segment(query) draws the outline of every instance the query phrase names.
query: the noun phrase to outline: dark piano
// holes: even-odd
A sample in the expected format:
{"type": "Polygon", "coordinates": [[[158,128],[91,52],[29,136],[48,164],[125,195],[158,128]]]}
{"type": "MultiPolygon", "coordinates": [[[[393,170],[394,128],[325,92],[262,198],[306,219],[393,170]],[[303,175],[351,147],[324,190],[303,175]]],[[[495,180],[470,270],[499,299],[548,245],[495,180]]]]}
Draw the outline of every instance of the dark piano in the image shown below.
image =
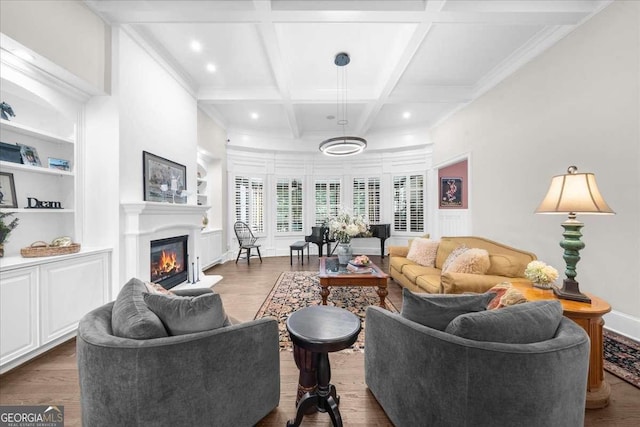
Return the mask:
{"type": "MultiPolygon", "coordinates": [[[[331,251],[331,244],[335,240],[330,239],[328,233],[328,227],[312,227],[312,234],[308,236],[305,236],[305,241],[318,245],[319,251],[319,256],[323,257],[323,246],[327,244],[327,254],[332,255],[335,250],[335,246],[331,251]]],[[[384,250],[385,240],[390,237],[390,231],[391,229],[390,224],[371,224],[369,227],[369,235],[359,237],[375,237],[380,239],[380,244],[381,250],[380,254],[383,259],[384,257],[384,250]]]]}
{"type": "Polygon", "coordinates": [[[318,249],[319,257],[323,257],[323,247],[326,243],[327,247],[327,254],[330,254],[330,243],[331,241],[328,236],[329,231],[328,227],[324,227],[314,226],[312,229],[312,234],[305,237],[305,241],[318,245],[318,249]]]}
{"type": "Polygon", "coordinates": [[[376,237],[380,239],[381,254],[381,258],[384,258],[384,250],[385,240],[390,237],[390,233],[391,229],[390,224],[370,224],[369,227],[371,233],[371,237],[376,237]]]}

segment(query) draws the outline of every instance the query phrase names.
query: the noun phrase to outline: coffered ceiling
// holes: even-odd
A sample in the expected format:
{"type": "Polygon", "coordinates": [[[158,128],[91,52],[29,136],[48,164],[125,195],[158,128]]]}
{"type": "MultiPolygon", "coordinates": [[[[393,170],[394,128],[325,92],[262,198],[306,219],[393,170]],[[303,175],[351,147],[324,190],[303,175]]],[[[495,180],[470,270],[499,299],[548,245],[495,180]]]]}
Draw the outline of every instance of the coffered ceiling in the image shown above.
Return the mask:
{"type": "Polygon", "coordinates": [[[288,0],[162,1],[85,0],[89,6],[110,23],[122,25],[145,41],[173,68],[197,98],[200,106],[230,132],[252,134],[264,133],[289,139],[315,139],[342,134],[342,130],[331,116],[336,116],[337,68],[332,61],[338,52],[348,52],[352,61],[347,67],[348,109],[349,123],[346,133],[363,136],[400,129],[427,129],[452,112],[476,98],[563,37],[607,4],[610,0],[549,1],[539,0],[486,0],[292,1],[288,0]],[[190,46],[195,41],[201,45],[197,53],[190,46]],[[208,72],[208,64],[216,69],[208,72]]]}

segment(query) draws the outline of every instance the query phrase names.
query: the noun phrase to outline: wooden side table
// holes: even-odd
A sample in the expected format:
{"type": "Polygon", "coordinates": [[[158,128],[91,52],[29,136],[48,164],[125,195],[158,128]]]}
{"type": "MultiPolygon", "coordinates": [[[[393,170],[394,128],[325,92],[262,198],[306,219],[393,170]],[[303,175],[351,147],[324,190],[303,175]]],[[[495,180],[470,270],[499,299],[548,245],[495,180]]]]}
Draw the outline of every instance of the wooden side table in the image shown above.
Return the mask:
{"type": "Polygon", "coordinates": [[[552,290],[544,290],[520,283],[514,283],[513,286],[521,291],[529,301],[534,301],[548,299],[557,299],[561,302],[564,315],[574,321],[586,331],[591,341],[586,403],[586,409],[596,409],[605,407],[609,404],[610,392],[610,385],[604,380],[603,341],[603,329],[604,321],[602,316],[612,310],[610,305],[602,299],[592,294],[586,293],[591,299],[591,303],[586,303],[557,298],[552,290]]]}
{"type": "Polygon", "coordinates": [[[300,371],[296,407],[296,419],[287,421],[287,427],[295,427],[300,426],[304,415],[315,409],[322,412],[329,412],[333,427],[342,427],[343,423],[339,409],[339,398],[334,385],[330,383],[331,377],[331,372],[328,353],[338,351],[347,348],[356,341],[361,329],[361,321],[357,316],[346,310],[336,307],[319,305],[306,307],[292,313],[287,320],[286,325],[294,346],[294,356],[296,364],[300,371]]]}

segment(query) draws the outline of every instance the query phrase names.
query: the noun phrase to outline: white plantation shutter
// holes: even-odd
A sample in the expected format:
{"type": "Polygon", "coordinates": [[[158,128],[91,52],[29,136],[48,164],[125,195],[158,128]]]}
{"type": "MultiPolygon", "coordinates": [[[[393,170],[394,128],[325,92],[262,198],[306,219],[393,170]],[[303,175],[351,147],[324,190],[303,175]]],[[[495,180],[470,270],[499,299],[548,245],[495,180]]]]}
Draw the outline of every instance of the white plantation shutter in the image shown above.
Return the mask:
{"type": "Polygon", "coordinates": [[[302,181],[299,179],[294,179],[291,183],[291,232],[301,232],[303,229],[303,190],[302,181]]]}
{"type": "Polygon", "coordinates": [[[277,201],[276,212],[276,232],[298,232],[302,231],[303,206],[302,189],[302,183],[300,179],[279,178],[276,184],[276,197],[277,201]]]}
{"type": "Polygon", "coordinates": [[[236,221],[242,221],[248,224],[249,220],[249,178],[243,177],[235,177],[235,209],[236,221]]]}
{"type": "Polygon", "coordinates": [[[264,232],[264,192],[263,179],[259,178],[236,176],[235,181],[235,207],[236,221],[242,221],[248,224],[252,231],[257,232],[264,232]]]}
{"type": "Polygon", "coordinates": [[[424,179],[423,175],[413,175],[409,177],[410,189],[409,205],[410,207],[409,211],[410,213],[409,219],[410,229],[411,232],[424,232],[424,179]]]}
{"type": "Polygon", "coordinates": [[[367,178],[353,178],[353,213],[357,215],[362,215],[368,219],[369,223],[380,223],[380,178],[376,177],[371,177],[367,178]]]}
{"type": "Polygon", "coordinates": [[[317,226],[322,225],[326,218],[337,215],[341,204],[341,190],[340,181],[336,179],[331,180],[319,180],[315,182],[315,222],[317,226]]]}
{"type": "Polygon", "coordinates": [[[393,196],[394,228],[395,231],[419,232],[424,232],[424,175],[412,175],[408,176],[393,176],[393,196]]]}

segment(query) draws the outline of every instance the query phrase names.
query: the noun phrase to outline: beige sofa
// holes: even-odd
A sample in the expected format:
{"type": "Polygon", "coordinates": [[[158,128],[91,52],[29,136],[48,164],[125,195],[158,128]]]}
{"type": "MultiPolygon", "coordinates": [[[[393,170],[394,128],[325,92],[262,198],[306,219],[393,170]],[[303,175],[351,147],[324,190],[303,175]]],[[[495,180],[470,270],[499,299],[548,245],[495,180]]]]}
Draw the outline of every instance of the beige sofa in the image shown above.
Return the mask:
{"type": "Polygon", "coordinates": [[[530,284],[529,280],[524,277],[524,270],[529,262],[537,259],[535,254],[517,249],[480,237],[462,236],[458,237],[442,237],[438,246],[434,268],[420,265],[406,258],[409,251],[409,246],[389,246],[390,266],[390,275],[396,282],[414,292],[443,293],[484,292],[499,283],[506,281],[514,283],[520,282],[530,284]],[[490,267],[485,275],[449,272],[442,274],[442,266],[451,252],[461,245],[471,248],[480,248],[488,251],[490,260],[490,267]]]}

